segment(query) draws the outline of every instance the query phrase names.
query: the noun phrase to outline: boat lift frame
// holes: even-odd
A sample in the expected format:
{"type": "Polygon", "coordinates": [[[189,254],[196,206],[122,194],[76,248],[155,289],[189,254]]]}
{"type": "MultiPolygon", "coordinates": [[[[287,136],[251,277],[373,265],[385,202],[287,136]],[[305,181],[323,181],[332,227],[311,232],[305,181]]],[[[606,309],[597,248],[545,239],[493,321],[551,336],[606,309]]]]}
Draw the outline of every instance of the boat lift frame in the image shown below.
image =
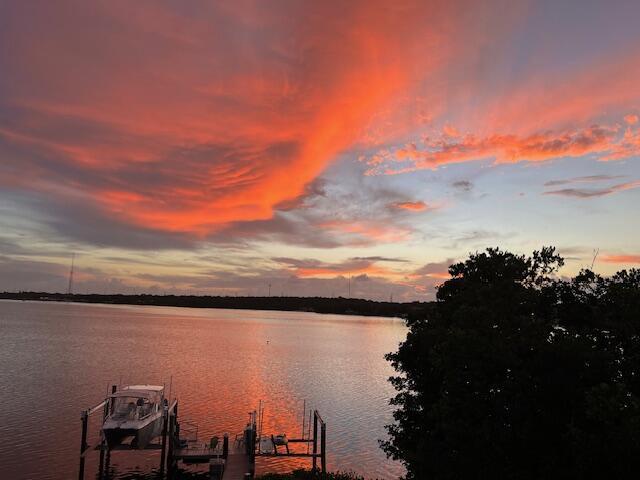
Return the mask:
{"type": "MultiPolygon", "coordinates": [[[[274,452],[261,452],[258,447],[260,440],[258,434],[257,421],[258,417],[256,411],[250,412],[250,420],[243,433],[242,443],[244,448],[229,455],[229,437],[226,433],[223,438],[222,454],[217,449],[207,447],[201,448],[183,447],[180,443],[180,425],[178,421],[178,400],[174,399],[171,403],[164,403],[163,408],[163,424],[160,443],[149,443],[144,450],[160,450],[159,476],[164,479],[165,469],[168,474],[167,478],[172,478],[178,461],[189,463],[209,463],[222,461],[223,465],[221,474],[211,478],[222,478],[226,480],[236,480],[234,475],[244,475],[238,478],[245,478],[243,471],[249,474],[252,479],[255,471],[255,458],[260,457],[295,457],[312,459],[312,471],[325,478],[326,474],[326,424],[317,410],[313,410],[313,438],[309,435],[306,439],[303,431],[302,438],[289,439],[288,443],[304,443],[311,446],[311,453],[279,452],[274,442],[274,452]],[[320,469],[318,469],[318,457],[320,461],[320,469]]],[[[82,429],[80,451],[78,480],[84,480],[85,458],[88,452],[95,449],[100,451],[99,470],[98,478],[103,479],[109,468],[111,450],[138,450],[126,444],[119,445],[113,449],[109,449],[103,434],[100,434],[100,442],[93,448],[87,443],[89,416],[101,411],[103,423],[109,413],[109,396],[101,402],[81,412],[82,429]]],[[[117,390],[115,384],[112,388],[112,394],[117,390]]]]}
{"type": "MultiPolygon", "coordinates": [[[[97,412],[102,411],[102,423],[106,419],[109,413],[109,396],[98,404],[81,412],[81,419],[82,427],[79,462],[78,480],[84,480],[85,464],[85,459],[88,452],[95,449],[100,451],[99,464],[99,478],[102,479],[109,468],[111,449],[108,448],[104,435],[100,432],[100,441],[93,449],[87,441],[89,417],[97,412]]],[[[167,439],[179,434],[179,426],[177,422],[178,404],[177,398],[170,403],[163,404],[163,424],[161,436],[161,444],[151,443],[145,447],[145,450],[161,450],[160,461],[160,475],[163,477],[165,470],[167,455],[171,458],[173,451],[173,442],[167,439]]],[[[135,450],[128,445],[119,445],[112,450],[135,450]]],[[[110,390],[113,395],[116,391],[117,387],[114,384],[110,390]]]]}
{"type": "Polygon", "coordinates": [[[323,478],[326,474],[326,424],[317,410],[313,410],[313,438],[298,438],[289,439],[287,443],[306,443],[312,445],[312,453],[290,453],[287,448],[287,453],[279,453],[275,444],[273,453],[261,452],[256,452],[256,457],[279,457],[277,458],[287,457],[312,458],[312,472],[318,472],[317,462],[319,457],[320,461],[320,472],[323,478]],[[320,437],[317,436],[320,432],[320,437]]]}

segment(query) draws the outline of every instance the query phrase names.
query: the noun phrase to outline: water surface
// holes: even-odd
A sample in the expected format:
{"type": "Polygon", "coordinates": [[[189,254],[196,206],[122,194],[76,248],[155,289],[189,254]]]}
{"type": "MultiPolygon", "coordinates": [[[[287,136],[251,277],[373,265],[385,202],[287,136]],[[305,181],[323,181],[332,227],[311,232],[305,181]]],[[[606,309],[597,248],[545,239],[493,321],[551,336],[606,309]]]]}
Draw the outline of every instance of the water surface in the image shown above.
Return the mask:
{"type": "MultiPolygon", "coordinates": [[[[402,472],[401,466],[387,459],[378,446],[378,440],[385,437],[384,425],[390,421],[392,408],[387,404],[394,391],[386,379],[394,372],[382,356],[395,349],[407,332],[402,320],[293,312],[201,309],[0,301],[0,479],[65,479],[77,476],[81,410],[99,402],[113,383],[164,383],[180,401],[180,420],[198,425],[198,437],[206,442],[212,435],[230,432],[232,437],[243,428],[248,412],[256,408],[259,400],[265,401],[264,432],[300,436],[303,400],[320,411],[327,423],[328,467],[333,470],[353,470],[370,478],[396,479],[402,472]]],[[[156,468],[160,458],[157,452],[114,452],[111,463],[115,477],[124,478],[156,468]]],[[[258,461],[258,473],[309,465],[305,460],[268,462],[258,461]]],[[[85,478],[95,477],[97,454],[90,454],[85,478]]],[[[93,444],[97,441],[97,423],[91,428],[93,444]]]]}

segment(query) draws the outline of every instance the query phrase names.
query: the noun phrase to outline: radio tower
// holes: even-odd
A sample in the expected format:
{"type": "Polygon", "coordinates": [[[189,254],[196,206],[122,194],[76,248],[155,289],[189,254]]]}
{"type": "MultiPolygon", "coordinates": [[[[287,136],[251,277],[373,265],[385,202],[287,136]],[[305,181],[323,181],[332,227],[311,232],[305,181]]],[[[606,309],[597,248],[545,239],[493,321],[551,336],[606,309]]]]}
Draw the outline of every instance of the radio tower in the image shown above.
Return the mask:
{"type": "Polygon", "coordinates": [[[73,282],[74,267],[75,257],[75,253],[73,253],[72,256],[72,260],[69,274],[68,289],[67,294],[72,294],[73,282]]]}

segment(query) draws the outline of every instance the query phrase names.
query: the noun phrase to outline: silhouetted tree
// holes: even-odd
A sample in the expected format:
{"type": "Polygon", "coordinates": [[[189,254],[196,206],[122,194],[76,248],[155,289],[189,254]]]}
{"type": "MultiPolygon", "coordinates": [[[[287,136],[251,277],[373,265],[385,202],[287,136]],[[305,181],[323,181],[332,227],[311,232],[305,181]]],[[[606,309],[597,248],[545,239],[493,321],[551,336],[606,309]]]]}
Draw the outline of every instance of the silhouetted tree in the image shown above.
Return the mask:
{"type": "Polygon", "coordinates": [[[438,288],[435,308],[424,318],[410,318],[407,338],[396,352],[387,356],[400,375],[390,378],[398,393],[391,403],[396,406],[395,423],[387,427],[390,438],[381,444],[388,455],[406,464],[408,479],[469,479],[473,478],[512,479],[627,478],[640,472],[640,270],[623,271],[606,279],[586,269],[569,281],[553,277],[564,260],[551,248],[544,248],[529,258],[492,248],[450,268],[451,279],[438,288]]]}

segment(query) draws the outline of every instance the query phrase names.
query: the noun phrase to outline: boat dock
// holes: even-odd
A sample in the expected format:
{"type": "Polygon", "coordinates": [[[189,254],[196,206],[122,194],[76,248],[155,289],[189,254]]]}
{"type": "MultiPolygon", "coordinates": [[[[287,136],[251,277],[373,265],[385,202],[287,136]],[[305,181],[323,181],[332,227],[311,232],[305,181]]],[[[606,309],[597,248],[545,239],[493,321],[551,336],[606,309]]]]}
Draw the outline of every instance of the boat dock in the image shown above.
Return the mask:
{"type": "MultiPolygon", "coordinates": [[[[196,439],[184,438],[190,422],[183,422],[185,432],[181,432],[181,423],[178,419],[178,399],[164,403],[161,435],[148,444],[142,451],[156,450],[160,452],[159,465],[160,478],[172,479],[182,465],[208,465],[210,480],[245,480],[254,478],[256,458],[265,457],[292,458],[307,458],[311,460],[311,468],[323,477],[326,472],[326,424],[317,410],[309,411],[308,433],[305,434],[304,419],[301,438],[286,439],[286,435],[263,435],[262,429],[264,412],[263,403],[259,403],[258,409],[249,413],[249,418],[243,431],[230,440],[228,433],[224,433],[220,442],[220,437],[212,437],[209,444],[198,443],[196,429],[196,439]],[[307,444],[306,452],[290,452],[289,444],[307,444]]],[[[81,412],[82,430],[78,479],[85,480],[85,458],[93,450],[99,451],[99,464],[98,479],[104,479],[109,469],[111,450],[127,450],[132,453],[141,451],[130,443],[125,443],[109,448],[101,430],[99,443],[93,447],[87,442],[89,417],[100,412],[104,421],[109,413],[109,399],[107,398],[98,404],[81,412]]],[[[117,387],[113,386],[112,394],[117,387]]],[[[306,418],[306,410],[302,417],[306,418]]]]}

